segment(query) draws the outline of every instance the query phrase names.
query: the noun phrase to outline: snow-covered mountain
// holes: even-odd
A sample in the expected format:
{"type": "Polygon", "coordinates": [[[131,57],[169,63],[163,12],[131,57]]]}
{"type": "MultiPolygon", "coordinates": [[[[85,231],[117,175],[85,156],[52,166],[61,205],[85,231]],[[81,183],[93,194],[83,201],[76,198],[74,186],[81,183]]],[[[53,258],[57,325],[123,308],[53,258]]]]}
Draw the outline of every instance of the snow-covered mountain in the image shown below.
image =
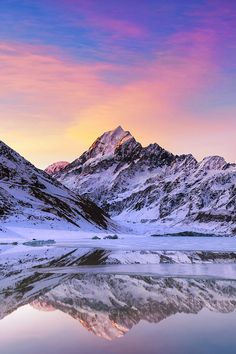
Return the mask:
{"type": "Polygon", "coordinates": [[[98,207],[93,203],[75,194],[45,172],[38,169],[5,144],[0,141],[0,218],[1,224],[6,223],[19,223],[24,224],[27,220],[27,225],[34,224],[46,224],[51,227],[62,226],[82,227],[86,229],[94,229],[98,227],[107,228],[109,221],[108,216],[98,207]]]}
{"type": "Polygon", "coordinates": [[[53,175],[59,172],[65,168],[69,163],[69,162],[64,161],[60,161],[55,163],[54,163],[49,166],[45,169],[45,172],[49,174],[49,175],[53,175]]]}
{"type": "Polygon", "coordinates": [[[216,233],[236,233],[236,164],[227,163],[223,157],[215,156],[206,157],[199,163],[191,154],[185,155],[175,155],[165,150],[157,144],[152,144],[144,147],[128,132],[119,127],[114,130],[105,133],[94,142],[90,148],[77,159],[58,172],[52,175],[73,191],[90,199],[108,212],[117,220],[128,223],[134,227],[136,223],[154,231],[168,227],[175,227],[181,230],[191,230],[208,231],[216,233]]]}

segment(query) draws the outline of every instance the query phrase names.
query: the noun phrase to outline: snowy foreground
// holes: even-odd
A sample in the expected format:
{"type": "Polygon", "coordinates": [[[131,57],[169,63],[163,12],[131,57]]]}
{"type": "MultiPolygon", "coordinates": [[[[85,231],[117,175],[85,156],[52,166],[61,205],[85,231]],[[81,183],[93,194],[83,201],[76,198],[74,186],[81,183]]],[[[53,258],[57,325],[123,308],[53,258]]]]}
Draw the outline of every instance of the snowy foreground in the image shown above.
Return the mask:
{"type": "Polygon", "coordinates": [[[197,237],[172,236],[166,237],[155,237],[143,235],[118,234],[115,239],[106,238],[115,235],[107,232],[90,233],[90,232],[11,227],[1,236],[0,253],[0,270],[3,274],[13,270],[18,271],[26,268],[39,267],[55,271],[55,268],[67,267],[67,271],[78,272],[82,272],[81,268],[72,268],[70,267],[93,266],[94,272],[111,272],[119,274],[132,274],[137,273],[165,276],[171,275],[182,276],[192,275],[197,276],[217,276],[217,275],[236,279],[236,237],[205,237],[201,236],[197,237]],[[214,262],[225,268],[212,268],[196,267],[202,264],[208,265],[214,262]],[[175,264],[195,265],[195,267],[185,269],[170,267],[175,264]],[[114,267],[114,265],[135,265],[135,267],[129,268],[114,267]],[[155,265],[159,267],[143,268],[138,265],[155,265]],[[169,268],[160,268],[160,265],[168,264],[169,268]]]}

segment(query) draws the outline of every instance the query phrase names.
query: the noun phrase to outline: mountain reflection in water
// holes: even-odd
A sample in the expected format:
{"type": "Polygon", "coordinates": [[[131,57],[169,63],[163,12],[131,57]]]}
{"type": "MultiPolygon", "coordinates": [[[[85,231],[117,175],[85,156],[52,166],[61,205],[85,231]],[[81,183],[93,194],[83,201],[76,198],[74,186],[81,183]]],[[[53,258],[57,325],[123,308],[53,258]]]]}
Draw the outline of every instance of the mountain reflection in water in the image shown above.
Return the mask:
{"type": "Polygon", "coordinates": [[[158,278],[138,275],[132,276],[127,275],[91,274],[60,274],[29,272],[22,272],[18,274],[9,274],[7,278],[1,280],[0,305],[0,318],[2,319],[9,315],[22,306],[29,304],[38,310],[48,311],[59,310],[82,324],[87,330],[100,337],[110,340],[123,336],[133,327],[143,320],[153,323],[158,323],[173,315],[180,313],[189,314],[196,314],[205,309],[219,313],[226,313],[233,312],[236,307],[236,281],[232,281],[209,279],[194,279],[158,278]]]}

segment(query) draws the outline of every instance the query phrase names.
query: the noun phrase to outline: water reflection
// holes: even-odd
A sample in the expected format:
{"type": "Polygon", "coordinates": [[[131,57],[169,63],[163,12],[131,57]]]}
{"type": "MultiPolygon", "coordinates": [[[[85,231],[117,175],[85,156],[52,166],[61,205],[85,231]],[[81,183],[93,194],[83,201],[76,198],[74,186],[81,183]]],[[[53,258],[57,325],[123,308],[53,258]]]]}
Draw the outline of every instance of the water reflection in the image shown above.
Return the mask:
{"type": "Polygon", "coordinates": [[[110,340],[124,336],[133,327],[143,320],[152,323],[157,323],[179,313],[196,314],[205,309],[219,313],[229,313],[234,311],[236,307],[236,281],[231,281],[208,279],[183,279],[169,278],[163,279],[147,276],[114,275],[104,274],[97,275],[93,274],[65,274],[41,273],[27,271],[9,274],[0,280],[0,318],[3,319],[24,305],[29,304],[37,310],[50,312],[55,310],[59,310],[81,323],[83,327],[97,336],[110,340]]]}

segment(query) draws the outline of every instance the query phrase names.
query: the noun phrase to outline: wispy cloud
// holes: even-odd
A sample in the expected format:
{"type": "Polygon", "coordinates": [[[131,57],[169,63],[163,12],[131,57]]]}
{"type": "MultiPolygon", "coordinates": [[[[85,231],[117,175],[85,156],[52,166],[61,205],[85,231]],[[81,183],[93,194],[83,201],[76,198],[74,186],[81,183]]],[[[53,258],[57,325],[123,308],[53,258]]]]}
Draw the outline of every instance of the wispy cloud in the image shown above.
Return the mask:
{"type": "MultiPolygon", "coordinates": [[[[194,9],[191,13],[194,25],[185,27],[181,25],[179,20],[173,31],[168,31],[162,22],[164,35],[160,36],[158,26],[151,34],[151,27],[156,24],[156,12],[151,19],[151,25],[138,20],[142,13],[132,15],[130,1],[128,8],[122,7],[122,14],[117,14],[113,8],[105,11],[103,2],[63,1],[58,4],[58,8],[69,12],[68,22],[78,19],[78,26],[83,28],[83,35],[79,32],[68,32],[68,26],[62,44],[39,41],[37,36],[30,45],[28,41],[7,39],[0,41],[0,86],[1,126],[2,138],[37,164],[40,160],[41,166],[58,159],[73,159],[83,151],[99,134],[120,124],[129,129],[145,144],[155,140],[174,152],[193,152],[199,159],[205,154],[222,153],[230,160],[235,160],[234,153],[236,146],[232,133],[236,128],[235,111],[235,64],[230,58],[234,58],[236,52],[233,39],[236,31],[233,27],[229,10],[220,17],[220,12],[207,7],[205,12],[194,9]],[[89,54],[92,50],[101,56],[96,60],[89,55],[85,56],[75,55],[64,45],[70,34],[72,43],[77,35],[80,41],[86,32],[94,34],[95,46],[88,40],[89,54]],[[216,142],[222,139],[227,142],[224,147],[216,142]],[[99,4],[103,4],[99,11],[95,10],[99,4]],[[129,16],[121,17],[127,11],[129,16]]],[[[56,1],[42,2],[54,9],[56,1]]],[[[80,51],[81,42],[75,48],[80,51]]]]}

